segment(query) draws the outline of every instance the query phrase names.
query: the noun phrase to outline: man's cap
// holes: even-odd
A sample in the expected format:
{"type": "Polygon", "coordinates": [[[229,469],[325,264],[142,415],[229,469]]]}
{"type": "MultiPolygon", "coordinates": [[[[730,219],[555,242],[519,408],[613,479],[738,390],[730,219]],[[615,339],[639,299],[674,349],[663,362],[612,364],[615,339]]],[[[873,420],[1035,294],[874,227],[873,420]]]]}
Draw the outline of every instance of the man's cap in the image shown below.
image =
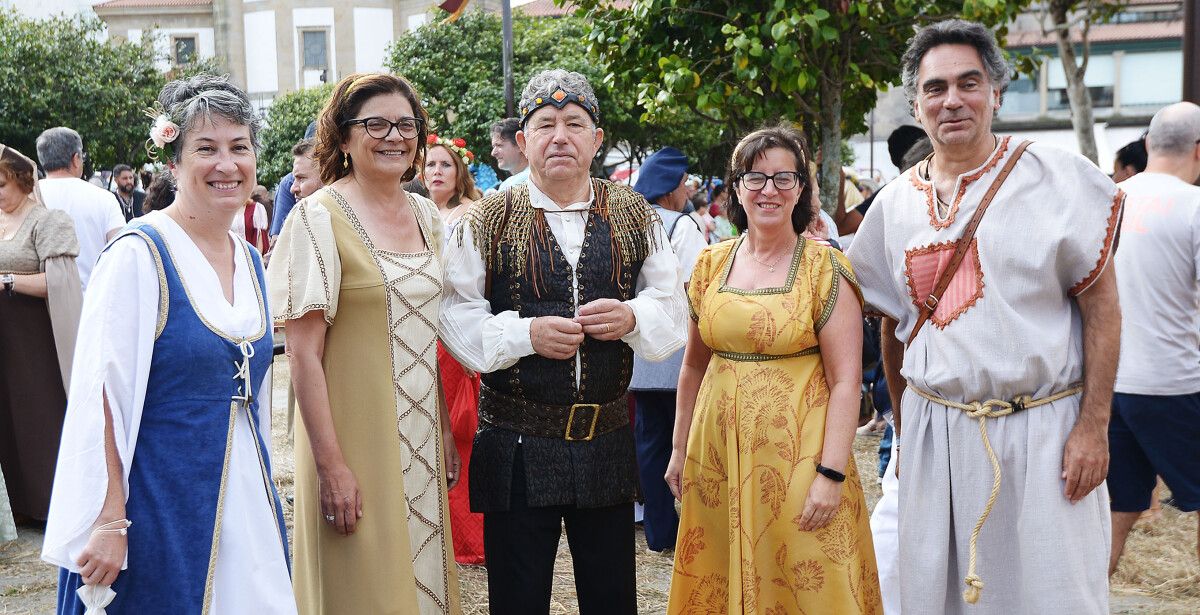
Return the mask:
{"type": "Polygon", "coordinates": [[[678,187],[688,168],[688,157],[678,149],[671,147],[666,147],[656,152],[647,158],[638,170],[638,178],[633,189],[641,194],[652,203],[657,199],[669,193],[678,187]]]}
{"type": "Polygon", "coordinates": [[[902,167],[904,156],[915,143],[921,139],[927,136],[925,132],[922,128],[910,125],[902,125],[897,128],[888,136],[887,141],[889,156],[893,164],[898,168],[902,167]]]}

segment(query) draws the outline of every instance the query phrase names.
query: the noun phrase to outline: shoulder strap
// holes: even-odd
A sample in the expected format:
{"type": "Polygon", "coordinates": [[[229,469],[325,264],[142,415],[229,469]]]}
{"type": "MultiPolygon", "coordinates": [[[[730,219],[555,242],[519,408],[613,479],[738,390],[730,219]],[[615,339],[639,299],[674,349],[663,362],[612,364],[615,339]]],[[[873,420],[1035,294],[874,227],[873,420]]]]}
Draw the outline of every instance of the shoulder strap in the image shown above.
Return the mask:
{"type": "Polygon", "coordinates": [[[919,308],[918,317],[906,344],[912,343],[924,325],[934,313],[942,296],[950,284],[969,248],[975,233],[988,207],[1000,188],[1031,141],[1025,140],[1017,147],[994,180],[976,209],[963,234],[957,242],[953,255],[937,281],[931,293],[919,308]]]}

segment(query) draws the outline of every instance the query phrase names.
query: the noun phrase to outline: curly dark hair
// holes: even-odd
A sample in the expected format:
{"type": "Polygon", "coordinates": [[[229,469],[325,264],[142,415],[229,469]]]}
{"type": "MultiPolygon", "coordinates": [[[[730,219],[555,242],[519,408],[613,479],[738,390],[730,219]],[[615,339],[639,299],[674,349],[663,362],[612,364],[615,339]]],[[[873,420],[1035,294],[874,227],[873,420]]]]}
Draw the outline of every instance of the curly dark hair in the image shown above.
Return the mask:
{"type": "Polygon", "coordinates": [[[424,163],[429,125],[428,116],[413,86],[402,77],[383,73],[355,73],[344,78],[336,85],[332,95],[318,116],[316,142],[314,157],[318,163],[322,183],[328,185],[349,174],[353,170],[344,166],[340,146],[349,139],[350,127],[343,127],[344,122],[355,118],[367,100],[376,96],[397,93],[405,97],[412,107],[414,116],[422,120],[416,140],[416,156],[411,167],[401,178],[401,182],[407,182],[417,176],[424,163]]]}
{"type": "Polygon", "coordinates": [[[791,218],[794,231],[799,234],[808,227],[815,213],[810,205],[813,193],[808,166],[811,157],[808,152],[807,142],[803,135],[787,123],[772,127],[762,128],[742,138],[733,150],[726,184],[735,189],[730,189],[727,207],[729,220],[739,229],[748,229],[748,220],[746,212],[738,197],[737,187],[741,174],[750,171],[755,161],[764,156],[768,150],[778,148],[789,151],[795,158],[799,182],[801,189],[798,201],[793,209],[791,218]]]}

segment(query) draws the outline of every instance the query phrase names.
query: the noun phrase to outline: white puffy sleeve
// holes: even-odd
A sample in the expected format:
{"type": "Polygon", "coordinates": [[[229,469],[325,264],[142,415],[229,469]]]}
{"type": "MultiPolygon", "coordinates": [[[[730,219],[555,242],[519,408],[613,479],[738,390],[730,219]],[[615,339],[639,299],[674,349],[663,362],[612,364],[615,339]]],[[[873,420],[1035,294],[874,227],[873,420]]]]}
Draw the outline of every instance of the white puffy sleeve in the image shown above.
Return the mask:
{"type": "Polygon", "coordinates": [[[316,310],[322,311],[327,324],[332,325],[336,314],[341,282],[340,275],[341,265],[333,233],[330,212],[320,201],[322,190],[296,204],[283,226],[274,248],[267,275],[271,313],[276,323],[297,319],[309,312],[316,310]]]}
{"type": "Polygon", "coordinates": [[[137,439],[155,339],[165,319],[165,305],[160,304],[159,266],[146,239],[130,233],[114,241],[101,256],[93,272],[83,304],[73,366],[73,373],[42,554],[44,561],[77,572],[76,560],[85,546],[106,497],[108,480],[104,443],[104,400],[106,396],[112,414],[116,448],[121,460],[126,494],[137,439]]]}

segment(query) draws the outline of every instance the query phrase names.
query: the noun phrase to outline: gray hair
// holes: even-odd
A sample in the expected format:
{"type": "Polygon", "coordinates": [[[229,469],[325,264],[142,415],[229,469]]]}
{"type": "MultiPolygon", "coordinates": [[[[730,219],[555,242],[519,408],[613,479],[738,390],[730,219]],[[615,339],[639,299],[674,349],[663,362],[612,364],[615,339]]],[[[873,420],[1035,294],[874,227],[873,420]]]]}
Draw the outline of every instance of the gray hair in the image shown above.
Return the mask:
{"type": "MultiPolygon", "coordinates": [[[[532,114],[533,107],[539,106],[534,101],[539,98],[548,99],[556,91],[560,89],[572,94],[581,95],[586,98],[589,104],[595,105],[597,100],[593,89],[586,77],[579,73],[560,69],[548,69],[540,72],[531,78],[522,92],[518,106],[522,109],[530,109],[532,114]]],[[[592,110],[583,105],[596,122],[599,116],[598,106],[593,116],[592,110]]],[[[521,119],[523,125],[527,115],[521,119]]]]}
{"type": "Polygon", "coordinates": [[[173,161],[178,164],[181,158],[181,148],[175,146],[185,142],[190,131],[211,120],[213,115],[218,115],[235,124],[249,127],[252,144],[257,154],[261,147],[257,136],[262,122],[245,92],[230,82],[226,76],[200,74],[187,79],[176,80],[167,83],[159,94],[158,101],[172,121],[179,126],[179,137],[167,146],[173,161]]]}
{"type": "Polygon", "coordinates": [[[1192,154],[1200,140],[1200,107],[1193,103],[1185,101],[1168,106],[1157,112],[1151,120],[1146,140],[1148,153],[1153,155],[1182,156],[1192,154]]]}
{"type": "Polygon", "coordinates": [[[67,127],[54,127],[46,130],[40,134],[36,141],[36,149],[38,158],[41,165],[46,172],[56,171],[69,168],[73,158],[76,154],[82,156],[83,150],[82,138],[77,131],[67,127]]]}
{"type": "Polygon", "coordinates": [[[1010,67],[1004,58],[1003,52],[991,31],[979,23],[956,19],[951,19],[926,26],[917,32],[910,41],[901,61],[902,65],[902,85],[909,107],[913,105],[917,97],[917,83],[919,66],[925,54],[932,49],[942,45],[957,44],[968,45],[976,49],[992,84],[1001,94],[1001,102],[1009,84],[1010,78],[1010,67]]]}

